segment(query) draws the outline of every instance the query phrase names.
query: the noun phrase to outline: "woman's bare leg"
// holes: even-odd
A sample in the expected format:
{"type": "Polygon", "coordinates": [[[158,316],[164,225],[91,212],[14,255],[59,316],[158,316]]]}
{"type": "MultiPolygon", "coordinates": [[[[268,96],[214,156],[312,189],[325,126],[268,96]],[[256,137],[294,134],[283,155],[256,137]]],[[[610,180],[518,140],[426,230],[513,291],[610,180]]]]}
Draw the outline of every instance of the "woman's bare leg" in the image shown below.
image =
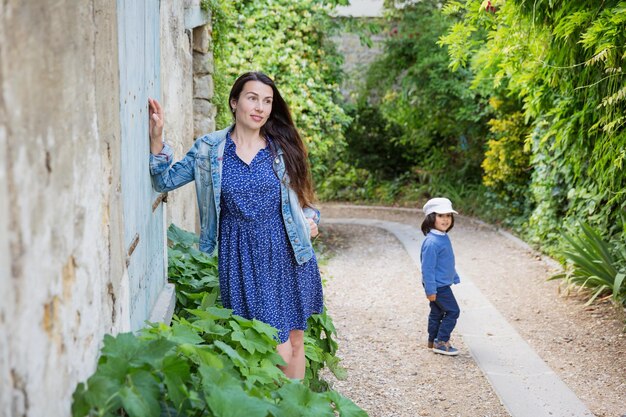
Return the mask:
{"type": "Polygon", "coordinates": [[[288,339],[287,341],[277,346],[277,352],[282,358],[285,361],[286,365],[278,367],[287,375],[287,370],[291,361],[292,353],[292,349],[290,340],[288,339]]]}
{"type": "Polygon", "coordinates": [[[279,354],[287,364],[286,366],[282,366],[280,367],[288,378],[303,380],[305,373],[304,335],[303,330],[291,330],[288,341],[277,346],[277,350],[279,354]]]}

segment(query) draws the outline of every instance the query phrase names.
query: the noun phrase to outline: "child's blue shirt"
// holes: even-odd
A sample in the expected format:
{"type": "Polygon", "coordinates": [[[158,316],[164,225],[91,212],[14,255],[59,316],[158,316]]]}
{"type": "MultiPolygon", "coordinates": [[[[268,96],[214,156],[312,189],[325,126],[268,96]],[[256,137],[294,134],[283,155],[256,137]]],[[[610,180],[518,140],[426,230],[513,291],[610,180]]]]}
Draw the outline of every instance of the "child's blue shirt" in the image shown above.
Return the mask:
{"type": "Polygon", "coordinates": [[[455,259],[450,239],[447,234],[430,230],[422,244],[421,251],[421,259],[422,279],[426,294],[427,295],[437,294],[437,288],[460,283],[460,279],[455,269],[455,259]]]}

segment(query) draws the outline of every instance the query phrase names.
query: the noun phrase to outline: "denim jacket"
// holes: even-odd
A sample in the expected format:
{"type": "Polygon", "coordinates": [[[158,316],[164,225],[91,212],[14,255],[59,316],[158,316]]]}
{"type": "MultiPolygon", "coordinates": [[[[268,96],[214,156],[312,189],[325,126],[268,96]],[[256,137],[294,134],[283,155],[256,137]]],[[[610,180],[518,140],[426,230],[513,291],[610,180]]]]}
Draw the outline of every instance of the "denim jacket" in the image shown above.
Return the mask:
{"type": "MultiPolygon", "coordinates": [[[[230,127],[198,138],[182,160],[172,165],[173,150],[165,143],[160,155],[150,155],[150,168],[154,190],[160,192],[168,192],[195,180],[200,219],[200,250],[212,254],[217,246],[219,227],[222,163],[227,134],[234,128],[230,127]]],[[[295,191],[290,187],[282,150],[278,147],[275,152],[273,164],[273,168],[281,183],[281,210],[286,231],[298,264],[303,264],[312,258],[313,250],[311,242],[310,229],[307,218],[311,218],[319,224],[320,215],[318,210],[309,207],[302,209],[295,191]]]]}

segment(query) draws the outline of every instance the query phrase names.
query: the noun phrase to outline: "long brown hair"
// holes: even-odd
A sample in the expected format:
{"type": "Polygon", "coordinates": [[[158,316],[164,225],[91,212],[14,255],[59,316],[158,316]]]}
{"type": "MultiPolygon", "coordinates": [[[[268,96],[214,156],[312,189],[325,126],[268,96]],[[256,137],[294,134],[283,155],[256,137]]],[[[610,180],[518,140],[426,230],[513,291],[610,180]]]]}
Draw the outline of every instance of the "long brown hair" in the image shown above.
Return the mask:
{"type": "Polygon", "coordinates": [[[233,100],[238,101],[246,81],[259,81],[271,87],[273,91],[272,109],[267,121],[261,128],[261,134],[269,137],[277,143],[283,151],[287,173],[290,179],[290,186],[297,193],[301,206],[311,206],[314,199],[313,189],[308,159],[308,153],[303,141],[296,128],[287,105],[272,79],[260,72],[247,72],[238,77],[231,89],[228,102],[233,100]]]}

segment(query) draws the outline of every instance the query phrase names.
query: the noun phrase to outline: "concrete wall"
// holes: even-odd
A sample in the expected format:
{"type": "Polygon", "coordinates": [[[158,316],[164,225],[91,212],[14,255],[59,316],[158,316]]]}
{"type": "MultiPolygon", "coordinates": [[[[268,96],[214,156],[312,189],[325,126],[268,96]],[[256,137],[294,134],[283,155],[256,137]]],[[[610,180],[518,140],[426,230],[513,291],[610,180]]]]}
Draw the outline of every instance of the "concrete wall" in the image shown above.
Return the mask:
{"type": "MultiPolygon", "coordinates": [[[[0,416],[10,415],[10,406],[13,394],[11,385],[10,362],[8,345],[9,335],[6,323],[10,319],[9,315],[13,306],[14,294],[11,278],[11,266],[9,248],[9,205],[7,197],[2,197],[0,201],[0,294],[3,294],[0,298],[0,340],[4,341],[0,345],[0,416]]],[[[0,96],[0,196],[8,196],[7,178],[6,165],[8,141],[7,134],[7,115],[2,93],[0,96]]],[[[0,60],[0,91],[2,87],[4,68],[0,60]]],[[[4,40],[4,25],[0,25],[0,40],[4,40]]],[[[4,16],[4,4],[0,1],[0,16],[4,16]]],[[[0,41],[0,59],[3,55],[4,44],[0,41]]]]}
{"type": "Polygon", "coordinates": [[[341,87],[341,92],[347,102],[355,102],[355,96],[361,87],[363,87],[367,70],[376,57],[382,53],[382,48],[384,40],[384,35],[378,35],[372,36],[372,48],[361,44],[358,35],[351,33],[344,33],[333,38],[338,50],[344,58],[344,63],[342,67],[346,74],[344,81],[341,87]]]}
{"type": "MultiPolygon", "coordinates": [[[[121,193],[118,51],[116,2],[107,0],[79,2],[67,0],[42,0],[35,2],[4,0],[0,4],[0,272],[0,416],[66,416],[70,415],[71,395],[77,383],[86,379],[94,370],[104,334],[128,330],[128,280],[125,263],[121,193]]],[[[185,33],[183,1],[161,2],[162,98],[166,108],[167,138],[181,156],[193,142],[193,98],[192,31],[185,33]]],[[[174,192],[168,205],[168,219],[184,227],[194,229],[196,201],[192,185],[183,190],[174,192]]]]}
{"type": "Polygon", "coordinates": [[[384,0],[350,0],[350,4],[347,6],[338,6],[336,12],[338,16],[367,17],[382,17],[384,6],[384,0]]]}

